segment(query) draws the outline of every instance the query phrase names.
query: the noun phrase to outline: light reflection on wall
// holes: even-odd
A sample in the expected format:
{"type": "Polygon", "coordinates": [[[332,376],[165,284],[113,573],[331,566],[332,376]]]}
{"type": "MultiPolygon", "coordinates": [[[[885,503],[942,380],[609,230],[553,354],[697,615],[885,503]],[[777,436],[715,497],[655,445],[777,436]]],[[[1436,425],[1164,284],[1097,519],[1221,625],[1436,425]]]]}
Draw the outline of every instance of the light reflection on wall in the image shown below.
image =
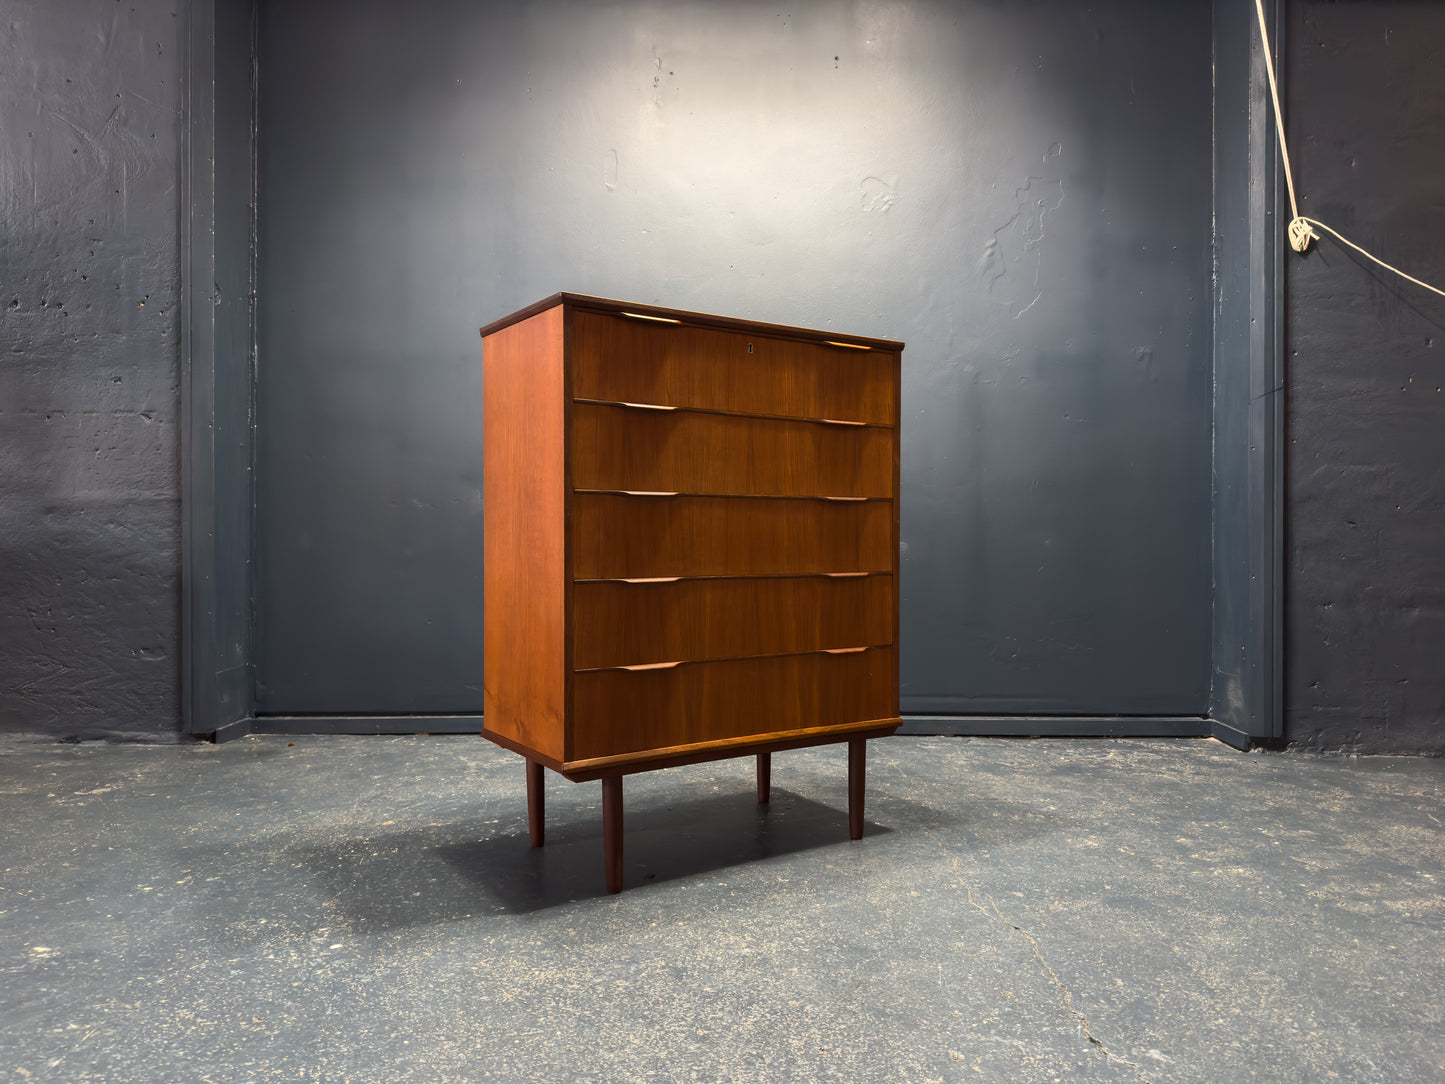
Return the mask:
{"type": "MultiPolygon", "coordinates": [[[[1209,667],[1211,4],[1132,1],[1085,7],[1069,0],[934,2],[539,2],[510,5],[438,2],[274,5],[272,43],[309,65],[290,98],[264,118],[306,186],[278,181],[268,193],[287,221],[268,258],[273,285],[298,312],[350,306],[334,331],[368,354],[426,371],[429,357],[470,358],[477,325],[559,289],[904,339],[904,693],[918,710],[1202,713],[1209,667]]],[[[466,432],[465,396],[438,391],[438,432],[466,432]]]]}

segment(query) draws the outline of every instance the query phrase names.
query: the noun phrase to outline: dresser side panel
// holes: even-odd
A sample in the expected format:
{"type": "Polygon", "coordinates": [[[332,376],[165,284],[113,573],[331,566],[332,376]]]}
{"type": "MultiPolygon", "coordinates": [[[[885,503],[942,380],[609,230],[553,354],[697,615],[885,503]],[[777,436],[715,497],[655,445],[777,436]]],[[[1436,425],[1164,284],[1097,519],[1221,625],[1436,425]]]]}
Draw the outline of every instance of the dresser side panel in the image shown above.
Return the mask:
{"type": "Polygon", "coordinates": [[[564,760],[567,679],[565,518],[566,514],[564,307],[559,304],[483,338],[484,570],[484,728],[555,760],[564,760]]]}

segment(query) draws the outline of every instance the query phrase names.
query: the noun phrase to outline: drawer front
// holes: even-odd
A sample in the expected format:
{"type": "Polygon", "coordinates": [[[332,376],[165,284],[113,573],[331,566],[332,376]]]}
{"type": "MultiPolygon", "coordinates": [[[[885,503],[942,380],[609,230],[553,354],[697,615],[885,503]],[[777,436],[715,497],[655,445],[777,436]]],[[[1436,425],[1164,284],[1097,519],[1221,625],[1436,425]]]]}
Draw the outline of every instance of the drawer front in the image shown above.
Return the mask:
{"type": "Polygon", "coordinates": [[[891,643],[893,632],[893,576],[886,575],[681,580],[658,583],[595,581],[576,583],[573,596],[574,664],[576,669],[780,654],[891,643]]]}
{"type": "Polygon", "coordinates": [[[755,735],[780,734],[807,728],[898,717],[898,703],[894,679],[894,647],[883,647],[847,654],[810,654],[680,664],[669,669],[636,671],[596,670],[573,675],[573,744],[569,759],[585,759],[755,735]]]}
{"type": "Polygon", "coordinates": [[[580,489],[673,491],[699,493],[892,497],[893,442],[896,429],[679,411],[662,411],[576,402],[571,410],[573,486],[580,489]]]}
{"type": "Polygon", "coordinates": [[[572,500],[571,537],[573,579],[612,579],[634,577],[782,575],[834,572],[887,572],[893,570],[892,501],[777,498],[657,496],[575,493],[572,500]]]}
{"type": "Polygon", "coordinates": [[[572,313],[571,357],[573,394],[578,398],[690,407],[811,418],[825,418],[894,425],[897,413],[897,358],[895,354],[696,327],[655,323],[577,310],[572,313]]]}

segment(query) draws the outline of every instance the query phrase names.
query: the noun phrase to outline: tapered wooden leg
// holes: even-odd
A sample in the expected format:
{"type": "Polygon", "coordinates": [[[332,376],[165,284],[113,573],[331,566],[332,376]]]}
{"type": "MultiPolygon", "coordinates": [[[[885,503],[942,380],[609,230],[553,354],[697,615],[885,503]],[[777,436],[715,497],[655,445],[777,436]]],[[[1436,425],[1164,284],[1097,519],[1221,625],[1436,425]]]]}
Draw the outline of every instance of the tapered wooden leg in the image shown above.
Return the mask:
{"type": "Polygon", "coordinates": [[[866,739],[849,740],[848,759],[848,806],[850,839],[857,840],[862,838],[864,823],[864,797],[866,766],[866,739]]]}
{"type": "Polygon", "coordinates": [[[536,848],[544,845],[545,800],[543,764],[528,759],[526,766],[528,823],[531,845],[536,848]]]}
{"type": "Polygon", "coordinates": [[[770,801],[771,755],[768,751],[757,754],[757,787],[758,803],[765,804],[770,801]]]}
{"type": "Polygon", "coordinates": [[[622,776],[602,778],[603,796],[603,818],[604,858],[607,892],[613,894],[620,892],[622,887],[623,855],[623,821],[622,776]]]}

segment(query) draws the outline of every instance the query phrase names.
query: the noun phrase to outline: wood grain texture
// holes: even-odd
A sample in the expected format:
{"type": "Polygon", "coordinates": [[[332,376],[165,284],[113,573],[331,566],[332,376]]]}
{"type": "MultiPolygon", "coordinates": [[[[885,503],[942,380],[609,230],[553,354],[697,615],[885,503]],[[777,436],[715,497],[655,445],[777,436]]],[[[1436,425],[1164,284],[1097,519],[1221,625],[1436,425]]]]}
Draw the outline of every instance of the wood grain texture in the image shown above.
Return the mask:
{"type": "Polygon", "coordinates": [[[526,786],[529,833],[531,847],[542,847],[545,842],[545,785],[543,764],[529,758],[526,762],[526,786]]]}
{"type": "Polygon", "coordinates": [[[823,334],[680,313],[668,324],[626,317],[618,303],[561,295],[484,328],[484,408],[486,591],[486,736],[526,757],[529,823],[534,844],[544,840],[543,764],[574,780],[603,779],[604,864],[608,891],[622,888],[622,775],[729,756],[756,754],[758,801],[769,801],[772,750],[849,741],[850,835],[862,834],[863,742],[898,726],[899,344],[872,340],[856,350],[825,343],[823,334]]]}
{"type": "Polygon", "coordinates": [[[675,747],[657,748],[632,753],[568,762],[557,769],[568,779],[577,782],[730,758],[838,743],[858,738],[869,739],[889,736],[897,730],[901,720],[895,717],[783,732],[778,734],[756,734],[743,737],[675,747]]]}
{"type": "Polygon", "coordinates": [[[894,429],[870,426],[853,427],[798,421],[679,411],[666,412],[578,402],[572,409],[572,450],[573,484],[578,489],[662,490],[704,494],[817,495],[891,497],[894,429]]]}
{"type": "Polygon", "coordinates": [[[615,894],[621,891],[623,880],[623,781],[621,775],[602,778],[602,792],[605,881],[608,894],[615,894]]]}
{"type": "Polygon", "coordinates": [[[815,577],[704,579],[656,583],[589,581],[574,586],[574,666],[577,670],[633,664],[791,653],[828,648],[886,645],[893,642],[893,577],[882,574],[847,578],[815,577]]]}
{"type": "Polygon", "coordinates": [[[565,429],[564,312],[559,306],[507,327],[483,339],[484,571],[484,727],[558,761],[566,756],[564,733],[567,674],[566,595],[569,586],[564,537],[566,480],[565,429]]]}
{"type": "MultiPolygon", "coordinates": [[[[893,478],[892,537],[890,548],[892,563],[894,594],[891,605],[893,630],[891,641],[894,645],[899,644],[899,591],[902,547],[901,530],[901,394],[894,397],[894,439],[892,447],[893,464],[892,469],[893,478]]],[[[895,652],[893,662],[893,705],[890,714],[898,714],[900,710],[900,693],[901,685],[899,653],[895,652]]],[[[901,354],[896,353],[889,356],[888,362],[893,379],[901,388],[901,354]]]]}
{"type": "Polygon", "coordinates": [[[733,576],[827,572],[892,571],[894,564],[892,501],[834,501],[790,498],[650,497],[581,493],[574,495],[572,508],[573,572],[577,579],[671,576],[733,576]]]}
{"type": "Polygon", "coordinates": [[[641,671],[596,670],[576,673],[573,684],[575,721],[574,756],[579,760],[756,735],[884,718],[893,715],[898,700],[892,683],[894,647],[881,647],[844,655],[812,654],[691,663],[668,669],[641,671]]]}
{"type": "Polygon", "coordinates": [[[858,841],[863,836],[866,771],[866,741],[861,739],[851,739],[848,744],[848,810],[850,838],[858,841]]]}
{"type": "Polygon", "coordinates": [[[843,342],[888,352],[901,352],[905,344],[900,341],[730,317],[567,292],[559,292],[490,323],[480,330],[483,337],[553,306],[566,303],[569,309],[614,314],[641,314],[701,327],[817,342],[843,342]]]}
{"type": "Polygon", "coordinates": [[[717,409],[801,417],[836,419],[894,425],[897,413],[896,354],[683,325],[652,324],[599,313],[578,311],[574,315],[573,388],[579,398],[717,409]]]}

